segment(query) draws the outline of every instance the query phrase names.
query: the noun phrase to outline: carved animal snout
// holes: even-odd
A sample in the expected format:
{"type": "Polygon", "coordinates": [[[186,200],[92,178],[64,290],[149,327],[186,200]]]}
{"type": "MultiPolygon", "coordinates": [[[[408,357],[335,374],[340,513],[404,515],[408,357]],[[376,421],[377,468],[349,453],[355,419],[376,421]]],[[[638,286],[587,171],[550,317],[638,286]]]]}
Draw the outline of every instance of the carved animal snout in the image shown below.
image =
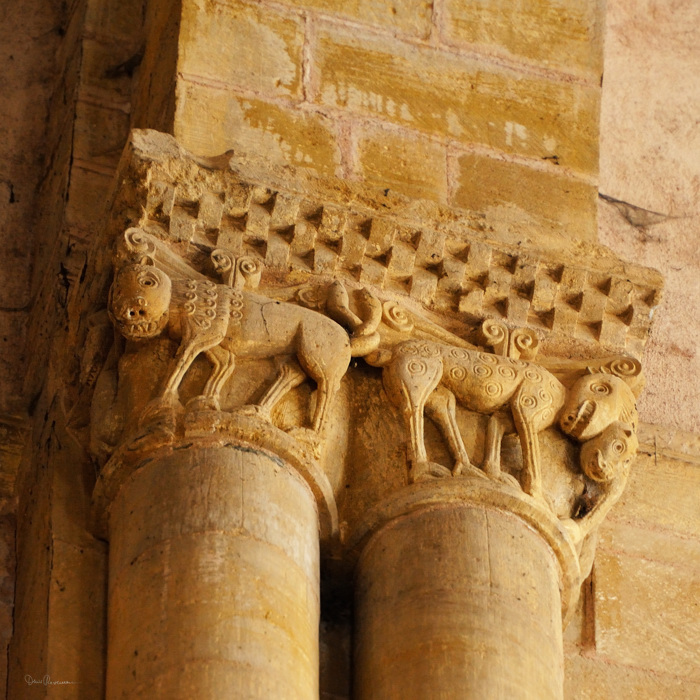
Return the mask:
{"type": "Polygon", "coordinates": [[[595,406],[594,401],[586,400],[579,406],[577,411],[573,411],[565,415],[561,421],[561,425],[564,431],[573,436],[578,438],[587,426],[595,410],[595,406]]]}
{"type": "Polygon", "coordinates": [[[147,302],[142,296],[138,296],[120,305],[116,315],[120,320],[129,321],[136,321],[142,319],[147,315],[147,302]]]}

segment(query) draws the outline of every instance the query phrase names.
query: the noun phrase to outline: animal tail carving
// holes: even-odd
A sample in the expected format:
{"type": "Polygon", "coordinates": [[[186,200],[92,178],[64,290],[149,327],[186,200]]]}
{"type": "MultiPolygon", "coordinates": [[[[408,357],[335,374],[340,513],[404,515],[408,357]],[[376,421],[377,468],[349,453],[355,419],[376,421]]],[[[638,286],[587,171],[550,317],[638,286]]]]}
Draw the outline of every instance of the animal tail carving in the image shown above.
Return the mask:
{"type": "Polygon", "coordinates": [[[335,281],[331,286],[328,295],[326,304],[327,312],[331,318],[350,331],[350,337],[351,353],[353,357],[364,357],[377,350],[380,342],[380,335],[377,330],[382,318],[382,304],[372,292],[365,288],[358,291],[358,305],[362,318],[356,314],[350,309],[348,293],[344,285],[339,281],[335,281]]]}

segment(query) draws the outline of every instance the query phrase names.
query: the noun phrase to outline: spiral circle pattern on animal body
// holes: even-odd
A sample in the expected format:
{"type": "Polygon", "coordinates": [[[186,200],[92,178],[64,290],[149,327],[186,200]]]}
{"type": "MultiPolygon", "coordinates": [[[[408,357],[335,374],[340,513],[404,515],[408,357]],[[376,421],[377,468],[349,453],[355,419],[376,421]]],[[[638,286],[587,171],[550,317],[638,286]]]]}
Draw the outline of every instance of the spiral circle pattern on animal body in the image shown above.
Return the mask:
{"type": "Polygon", "coordinates": [[[498,374],[506,379],[514,379],[517,375],[516,371],[512,367],[505,365],[503,365],[498,368],[498,374]]]}
{"type": "Polygon", "coordinates": [[[465,380],[467,375],[467,369],[461,366],[455,366],[450,371],[450,376],[455,380],[460,382],[465,380]]]}
{"type": "Polygon", "coordinates": [[[418,376],[422,376],[426,374],[428,369],[427,364],[425,361],[418,359],[412,359],[407,363],[406,368],[409,373],[414,377],[418,376]]]}
{"type": "Polygon", "coordinates": [[[525,408],[533,408],[537,406],[537,402],[536,398],[530,395],[525,395],[520,398],[520,405],[525,408]]]}
{"type": "Polygon", "coordinates": [[[493,398],[498,396],[502,393],[503,389],[501,385],[495,382],[490,382],[485,385],[484,391],[488,396],[493,398]]]}

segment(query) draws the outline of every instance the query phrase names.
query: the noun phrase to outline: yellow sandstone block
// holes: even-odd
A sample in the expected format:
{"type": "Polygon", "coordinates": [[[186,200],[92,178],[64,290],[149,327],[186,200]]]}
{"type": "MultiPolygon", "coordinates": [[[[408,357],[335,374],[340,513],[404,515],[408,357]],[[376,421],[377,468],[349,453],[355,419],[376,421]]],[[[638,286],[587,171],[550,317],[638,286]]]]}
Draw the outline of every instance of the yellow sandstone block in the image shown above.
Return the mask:
{"type": "Polygon", "coordinates": [[[460,207],[484,213],[495,221],[531,223],[559,234],[569,239],[595,241],[597,236],[596,216],[597,190],[595,186],[565,176],[533,169],[521,164],[502,161],[474,154],[465,154],[458,158],[459,181],[452,203],[460,207]]]}
{"type": "Polygon", "coordinates": [[[301,91],[301,69],[303,40],[301,18],[279,15],[268,8],[236,2],[218,3],[205,0],[184,0],[179,39],[179,72],[226,83],[241,89],[272,95],[299,95],[301,91]]]}
{"type": "Polygon", "coordinates": [[[427,37],[431,26],[432,4],[429,0],[283,0],[284,3],[296,8],[303,8],[348,18],[364,23],[397,31],[404,34],[421,38],[427,37]]]}
{"type": "MultiPolygon", "coordinates": [[[[595,573],[595,643],[597,653],[607,660],[657,672],[672,674],[700,684],[700,670],[697,664],[697,650],[700,643],[700,617],[698,613],[700,590],[697,561],[678,561],[670,564],[639,557],[602,550],[596,554],[595,573]]],[[[668,546],[672,545],[673,538],[669,538],[668,546]]]]}
{"type": "Polygon", "coordinates": [[[575,655],[565,657],[565,677],[564,696],[565,700],[619,700],[626,698],[637,700],[684,700],[700,697],[700,684],[677,678],[669,674],[618,664],[613,664],[608,661],[575,655]]]}
{"type": "Polygon", "coordinates": [[[216,155],[232,149],[241,154],[249,153],[267,159],[271,164],[304,166],[326,176],[334,175],[340,163],[340,155],[331,121],[321,115],[289,109],[259,100],[241,98],[225,91],[182,81],[180,85],[180,96],[175,125],[175,135],[183,146],[192,152],[204,155],[216,155]]]}
{"type": "Polygon", "coordinates": [[[377,116],[385,120],[467,143],[480,143],[506,152],[549,159],[586,173],[598,173],[598,121],[600,88],[543,78],[437,50],[355,32],[351,34],[328,30],[321,32],[315,51],[316,68],[319,78],[318,101],[326,105],[360,114],[377,116]]]}
{"type": "Polygon", "coordinates": [[[445,37],[448,42],[482,45],[488,49],[519,59],[537,62],[549,67],[598,80],[602,72],[604,10],[603,3],[598,0],[530,0],[525,3],[515,3],[510,0],[479,0],[468,2],[461,0],[445,0],[445,37]]]}
{"type": "Polygon", "coordinates": [[[395,132],[379,129],[373,130],[362,130],[358,140],[357,157],[359,172],[368,183],[412,197],[446,202],[446,149],[443,144],[435,143],[413,132],[395,132]]]}

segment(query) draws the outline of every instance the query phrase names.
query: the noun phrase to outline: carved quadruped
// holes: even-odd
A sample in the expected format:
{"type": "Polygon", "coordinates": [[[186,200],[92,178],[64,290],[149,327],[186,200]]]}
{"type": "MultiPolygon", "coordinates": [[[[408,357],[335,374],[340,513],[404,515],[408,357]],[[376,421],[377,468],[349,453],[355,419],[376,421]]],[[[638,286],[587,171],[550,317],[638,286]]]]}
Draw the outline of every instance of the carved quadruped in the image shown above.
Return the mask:
{"type": "Polygon", "coordinates": [[[508,511],[546,531],[545,538],[558,553],[566,585],[575,587],[579,574],[570,557],[588,560],[598,526],[622,493],[637,447],[635,398],[644,386],[639,354],[659,292],[655,278],[604,257],[584,266],[576,255],[520,249],[484,237],[444,212],[435,220],[407,220],[412,209],[374,203],[351,188],[310,188],[293,178],[287,190],[283,175],[269,181],[259,171],[249,177],[238,167],[205,168],[176,148],[165,160],[136,151],[126,175],[141,178],[120,191],[101,248],[113,247],[113,278],[97,275],[89,282],[96,301],[87,331],[84,384],[91,399],[91,446],[101,472],[95,499],[104,509],[122,481],[154,455],[194,445],[236,445],[273,455],[302,475],[319,502],[324,541],[334,540],[339,528],[350,536],[333,555],[347,558],[375,512],[399,514],[402,502],[409,508],[464,501],[508,511]]]}

